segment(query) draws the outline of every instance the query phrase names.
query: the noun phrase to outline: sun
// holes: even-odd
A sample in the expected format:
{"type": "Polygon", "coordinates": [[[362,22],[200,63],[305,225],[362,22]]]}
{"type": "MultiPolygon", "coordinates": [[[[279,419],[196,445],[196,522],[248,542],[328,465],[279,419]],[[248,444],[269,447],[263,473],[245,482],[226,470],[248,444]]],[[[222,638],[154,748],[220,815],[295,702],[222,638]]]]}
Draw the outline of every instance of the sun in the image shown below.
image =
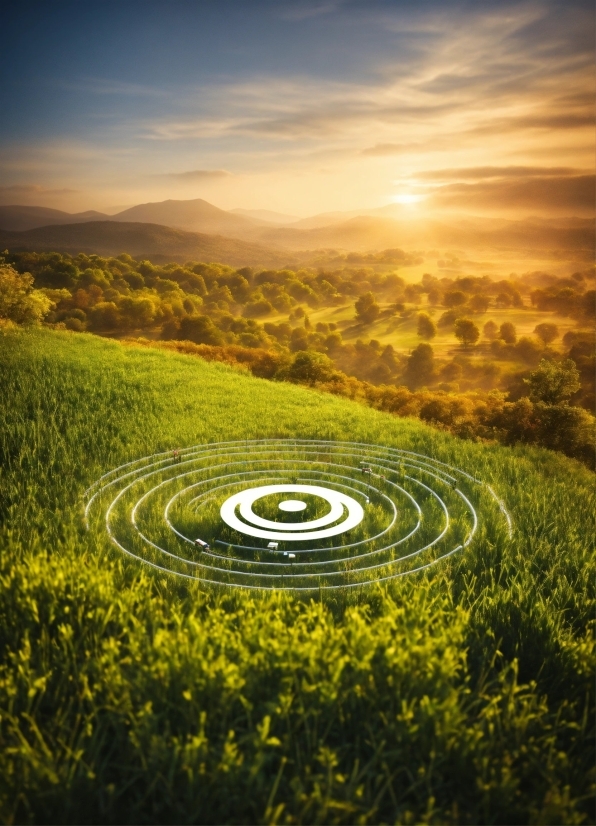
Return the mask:
{"type": "Polygon", "coordinates": [[[425,198],[421,195],[417,195],[410,193],[401,193],[392,196],[391,200],[395,203],[403,205],[411,205],[416,204],[420,202],[425,198]]]}

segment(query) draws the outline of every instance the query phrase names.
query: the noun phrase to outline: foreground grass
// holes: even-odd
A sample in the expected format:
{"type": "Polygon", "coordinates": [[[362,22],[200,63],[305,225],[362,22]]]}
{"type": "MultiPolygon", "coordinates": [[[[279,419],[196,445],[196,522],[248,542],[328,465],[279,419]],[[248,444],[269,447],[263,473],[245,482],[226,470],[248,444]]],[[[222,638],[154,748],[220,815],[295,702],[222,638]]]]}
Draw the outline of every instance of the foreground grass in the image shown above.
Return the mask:
{"type": "Polygon", "coordinates": [[[578,464],[544,451],[481,446],[457,440],[414,421],[396,419],[340,399],[244,376],[220,365],[159,351],[129,348],[91,337],[41,331],[4,333],[0,340],[0,467],[0,818],[5,822],[570,823],[593,822],[593,719],[594,513],[593,476],[578,464]],[[492,484],[510,507],[516,528],[513,542],[488,538],[455,561],[385,588],[321,601],[201,590],[197,585],[154,575],[118,555],[105,541],[84,532],[80,494],[103,470],[148,453],[204,441],[293,436],[377,442],[417,450],[470,470],[492,484]]]}

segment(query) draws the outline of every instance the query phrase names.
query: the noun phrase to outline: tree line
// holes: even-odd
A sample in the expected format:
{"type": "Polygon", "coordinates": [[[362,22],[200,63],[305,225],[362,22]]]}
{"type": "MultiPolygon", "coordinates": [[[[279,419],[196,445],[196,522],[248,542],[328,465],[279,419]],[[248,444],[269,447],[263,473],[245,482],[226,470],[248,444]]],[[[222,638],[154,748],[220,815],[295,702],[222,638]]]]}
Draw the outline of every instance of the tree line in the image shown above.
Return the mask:
{"type": "Polygon", "coordinates": [[[40,321],[73,331],[137,338],[141,334],[203,356],[240,365],[263,377],[304,383],[353,398],[400,415],[414,415],[466,437],[540,443],[589,462],[593,452],[588,446],[594,400],[594,357],[592,337],[594,294],[589,271],[564,279],[547,276],[536,290],[515,279],[494,281],[487,277],[438,278],[426,273],[418,283],[408,284],[397,273],[345,267],[337,270],[256,270],[199,262],[159,266],[124,254],[114,258],[86,255],[70,256],[57,253],[6,253],[0,267],[0,317],[20,323],[40,321]],[[518,336],[514,323],[482,319],[489,310],[525,309],[572,318],[577,328],[562,335],[556,323],[546,320],[536,325],[532,336],[518,336]],[[365,336],[368,329],[381,319],[397,326],[414,322],[419,343],[408,351],[365,336]],[[331,321],[311,323],[310,314],[319,308],[339,308],[352,306],[352,320],[341,326],[331,321]],[[448,329],[461,346],[451,358],[438,358],[431,343],[440,331],[448,329]],[[563,371],[565,391],[544,393],[533,385],[535,375],[544,376],[551,370],[563,371]],[[498,365],[508,362],[522,369],[504,370],[498,365]],[[358,335],[355,342],[344,339],[347,334],[358,335]]]}

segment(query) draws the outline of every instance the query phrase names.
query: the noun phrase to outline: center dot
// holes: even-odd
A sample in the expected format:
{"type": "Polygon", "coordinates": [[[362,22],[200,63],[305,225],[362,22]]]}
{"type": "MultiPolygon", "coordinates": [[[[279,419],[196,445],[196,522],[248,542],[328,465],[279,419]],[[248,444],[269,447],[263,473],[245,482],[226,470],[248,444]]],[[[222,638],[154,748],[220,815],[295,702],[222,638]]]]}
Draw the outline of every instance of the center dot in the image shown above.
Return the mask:
{"type": "Polygon", "coordinates": [[[304,502],[297,500],[286,500],[279,503],[279,509],[286,512],[296,512],[304,510],[308,506],[304,502]]]}

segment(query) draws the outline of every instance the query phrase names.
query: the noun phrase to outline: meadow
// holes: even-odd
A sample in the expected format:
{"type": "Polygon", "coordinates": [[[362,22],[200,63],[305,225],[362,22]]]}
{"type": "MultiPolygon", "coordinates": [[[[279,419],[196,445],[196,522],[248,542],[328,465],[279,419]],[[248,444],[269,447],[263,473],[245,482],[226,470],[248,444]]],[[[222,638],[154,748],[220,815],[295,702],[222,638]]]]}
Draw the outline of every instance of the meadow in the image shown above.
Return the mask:
{"type": "Polygon", "coordinates": [[[507,447],[462,440],[412,419],[398,418],[337,397],[287,383],[261,380],[224,365],[162,350],[127,346],[83,333],[6,327],[0,331],[0,819],[7,823],[592,823],[594,786],[594,476],[586,467],[557,453],[527,446],[507,447]],[[144,456],[200,444],[253,439],[316,439],[366,443],[417,452],[463,469],[491,485],[512,514],[513,536],[488,524],[464,552],[401,579],[328,594],[251,591],[191,581],[152,569],[120,553],[94,521],[86,530],[84,492],[106,471],[144,456]]]}

